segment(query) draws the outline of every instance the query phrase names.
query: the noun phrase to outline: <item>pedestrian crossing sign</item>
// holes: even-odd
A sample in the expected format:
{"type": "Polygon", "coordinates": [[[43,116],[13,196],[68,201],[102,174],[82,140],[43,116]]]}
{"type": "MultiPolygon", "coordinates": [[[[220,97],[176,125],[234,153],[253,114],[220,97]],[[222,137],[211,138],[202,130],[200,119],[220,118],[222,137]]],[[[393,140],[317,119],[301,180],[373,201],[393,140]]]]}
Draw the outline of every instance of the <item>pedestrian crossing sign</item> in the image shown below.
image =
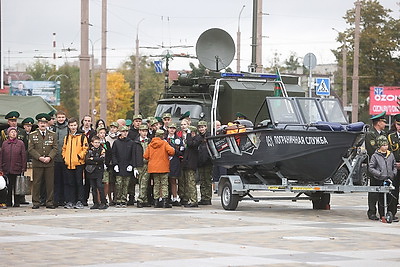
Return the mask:
{"type": "Polygon", "coordinates": [[[330,79],[328,78],[316,78],[316,95],[329,96],[330,94],[330,79]]]}
{"type": "Polygon", "coordinates": [[[162,61],[154,61],[155,72],[158,73],[163,73],[162,61]]]}

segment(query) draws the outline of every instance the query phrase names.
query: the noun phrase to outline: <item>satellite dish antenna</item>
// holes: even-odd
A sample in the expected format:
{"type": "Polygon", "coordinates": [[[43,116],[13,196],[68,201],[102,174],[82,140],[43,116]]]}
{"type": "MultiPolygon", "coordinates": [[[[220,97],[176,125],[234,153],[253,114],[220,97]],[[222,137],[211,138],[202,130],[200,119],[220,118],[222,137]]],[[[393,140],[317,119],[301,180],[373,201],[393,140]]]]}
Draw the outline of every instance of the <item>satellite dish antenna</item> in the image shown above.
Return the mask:
{"type": "Polygon", "coordinates": [[[198,59],[202,65],[211,70],[218,71],[229,66],[233,59],[235,54],[235,45],[233,40],[231,36],[225,31],[221,29],[217,28],[212,28],[202,33],[197,41],[196,46],[196,54],[198,59]]]}

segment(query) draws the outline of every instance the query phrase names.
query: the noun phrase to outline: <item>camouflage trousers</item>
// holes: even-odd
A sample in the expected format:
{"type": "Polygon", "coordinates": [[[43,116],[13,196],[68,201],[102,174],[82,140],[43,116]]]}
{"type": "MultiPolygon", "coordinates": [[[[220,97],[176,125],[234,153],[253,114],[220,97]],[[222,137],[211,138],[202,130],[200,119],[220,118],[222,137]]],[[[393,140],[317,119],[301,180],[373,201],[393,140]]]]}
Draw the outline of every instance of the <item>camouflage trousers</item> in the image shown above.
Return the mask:
{"type": "Polygon", "coordinates": [[[168,173],[153,173],[154,185],[153,193],[154,199],[164,198],[168,198],[168,173]]]}
{"type": "Polygon", "coordinates": [[[138,202],[146,203],[150,203],[147,196],[148,196],[149,184],[150,175],[147,171],[147,164],[146,164],[142,167],[137,167],[137,169],[139,172],[139,193],[138,202]]]}
{"type": "Polygon", "coordinates": [[[182,171],[182,175],[180,180],[179,181],[179,187],[183,186],[182,191],[182,195],[183,196],[179,195],[182,200],[191,203],[196,203],[198,202],[197,198],[196,177],[196,171],[194,170],[186,170],[186,169],[182,171]]]}
{"type": "Polygon", "coordinates": [[[129,198],[133,198],[134,200],[135,194],[135,187],[138,182],[138,179],[135,177],[131,177],[130,182],[129,180],[128,190],[129,198]]]}
{"type": "Polygon", "coordinates": [[[130,176],[119,176],[117,175],[116,177],[115,188],[116,197],[115,198],[116,203],[126,203],[127,201],[128,187],[130,179],[130,176]]]}
{"type": "Polygon", "coordinates": [[[211,200],[212,198],[212,165],[208,165],[206,166],[200,167],[199,166],[198,171],[200,182],[200,188],[201,200],[211,200]]]}

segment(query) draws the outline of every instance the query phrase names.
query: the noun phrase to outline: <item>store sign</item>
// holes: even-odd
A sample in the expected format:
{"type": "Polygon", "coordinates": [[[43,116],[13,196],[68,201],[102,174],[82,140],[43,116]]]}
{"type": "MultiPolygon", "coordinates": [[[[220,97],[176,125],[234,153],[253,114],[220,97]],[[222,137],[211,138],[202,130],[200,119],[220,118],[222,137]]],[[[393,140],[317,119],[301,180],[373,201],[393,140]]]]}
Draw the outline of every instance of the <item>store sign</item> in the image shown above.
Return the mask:
{"type": "Polygon", "coordinates": [[[398,108],[399,106],[398,101],[398,97],[400,97],[400,87],[370,87],[370,107],[369,111],[370,115],[373,115],[381,113],[385,111],[387,115],[392,115],[399,114],[400,112],[398,108]]]}

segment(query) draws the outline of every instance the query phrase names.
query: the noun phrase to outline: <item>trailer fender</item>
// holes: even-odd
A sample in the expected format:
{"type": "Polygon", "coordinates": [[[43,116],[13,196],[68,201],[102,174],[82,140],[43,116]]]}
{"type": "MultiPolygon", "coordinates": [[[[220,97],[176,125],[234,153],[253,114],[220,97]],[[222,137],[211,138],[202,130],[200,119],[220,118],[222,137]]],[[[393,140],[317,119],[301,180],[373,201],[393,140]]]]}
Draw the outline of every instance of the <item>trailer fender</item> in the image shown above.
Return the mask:
{"type": "MultiPolygon", "coordinates": [[[[223,175],[225,176],[221,176],[218,184],[218,188],[222,188],[226,181],[229,181],[232,187],[232,194],[238,194],[242,195],[245,191],[243,183],[240,177],[241,176],[235,175],[223,175]]],[[[221,193],[221,190],[218,190],[218,194],[220,197],[221,193]]]]}

